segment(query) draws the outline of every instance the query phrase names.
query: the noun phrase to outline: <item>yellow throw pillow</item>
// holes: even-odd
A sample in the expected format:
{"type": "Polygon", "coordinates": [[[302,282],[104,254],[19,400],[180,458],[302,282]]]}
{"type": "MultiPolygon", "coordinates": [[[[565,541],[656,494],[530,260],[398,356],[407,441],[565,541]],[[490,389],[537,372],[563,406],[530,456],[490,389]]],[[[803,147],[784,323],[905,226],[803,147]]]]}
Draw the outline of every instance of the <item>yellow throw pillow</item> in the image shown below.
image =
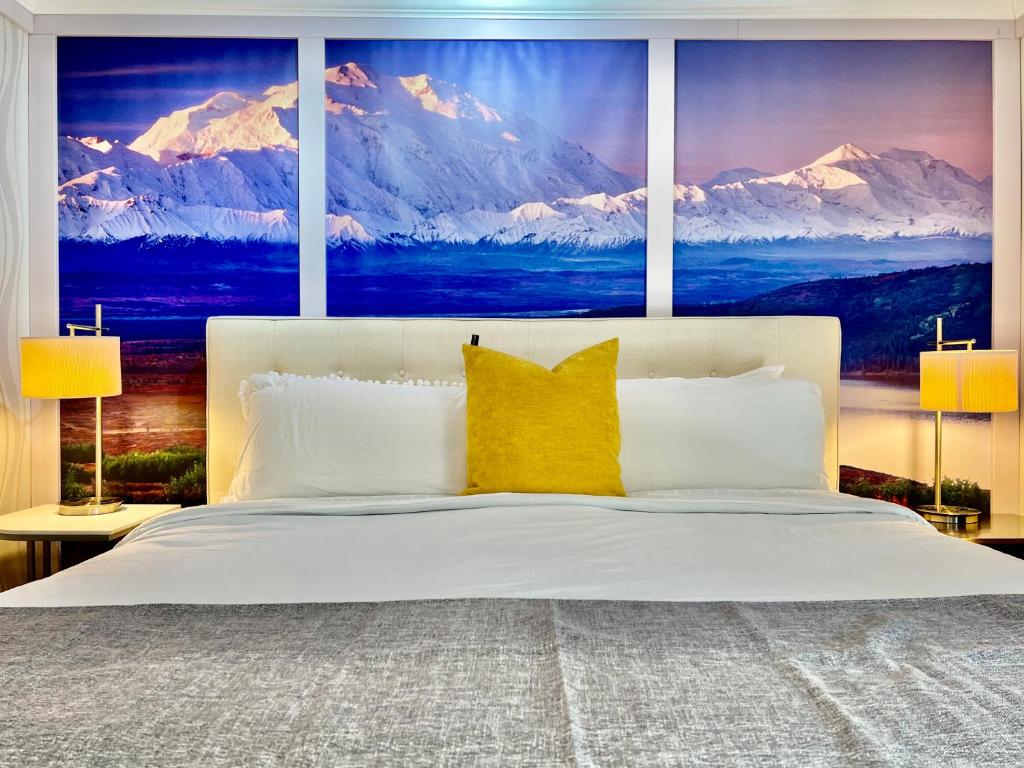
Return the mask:
{"type": "Polygon", "coordinates": [[[468,345],[463,346],[467,387],[467,494],[507,492],[540,493],[562,493],[625,496],[619,463],[620,431],[616,385],[616,367],[619,344],[617,337],[571,355],[550,371],[541,365],[490,349],[468,345]]]}

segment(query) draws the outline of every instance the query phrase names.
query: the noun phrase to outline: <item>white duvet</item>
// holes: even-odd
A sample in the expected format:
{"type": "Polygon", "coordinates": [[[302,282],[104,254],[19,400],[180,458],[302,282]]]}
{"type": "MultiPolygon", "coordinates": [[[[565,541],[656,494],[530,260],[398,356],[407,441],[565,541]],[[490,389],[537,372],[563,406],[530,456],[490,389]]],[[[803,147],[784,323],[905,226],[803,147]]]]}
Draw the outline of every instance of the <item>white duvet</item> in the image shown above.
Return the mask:
{"type": "Polygon", "coordinates": [[[748,601],[874,599],[1024,592],[1024,561],[937,532],[910,511],[892,504],[822,491],[690,491],[650,493],[628,498],[504,494],[464,497],[334,498],[246,502],[188,509],[168,514],[139,527],[112,551],[55,575],[0,595],[0,606],[39,606],[159,603],[274,603],[368,601],[473,597],[512,597],[697,601],[742,600],[748,601]]]}

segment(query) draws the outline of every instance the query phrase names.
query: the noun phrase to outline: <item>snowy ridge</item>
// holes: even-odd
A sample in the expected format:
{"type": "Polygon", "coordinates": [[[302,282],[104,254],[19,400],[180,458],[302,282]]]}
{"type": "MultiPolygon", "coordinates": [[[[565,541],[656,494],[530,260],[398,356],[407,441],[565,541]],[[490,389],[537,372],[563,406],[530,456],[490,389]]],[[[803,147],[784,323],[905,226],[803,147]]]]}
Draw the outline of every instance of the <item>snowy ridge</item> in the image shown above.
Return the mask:
{"type": "Polygon", "coordinates": [[[159,238],[176,236],[199,237],[221,240],[264,240],[276,242],[296,242],[297,236],[296,194],[297,166],[294,149],[229,150],[211,157],[194,157],[166,165],[117,143],[106,153],[99,152],[70,137],[59,138],[58,220],[61,237],[74,239],[121,240],[139,237],[159,238]]]}
{"type": "Polygon", "coordinates": [[[992,231],[992,194],[990,181],[977,181],[962,170],[925,152],[895,149],[876,155],[846,143],[804,167],[789,172],[724,183],[709,182],[702,185],[677,185],[675,189],[675,238],[679,241],[698,243],[808,238],[823,239],[845,236],[873,240],[899,237],[956,236],[990,236],[992,231]]]}
{"type": "Polygon", "coordinates": [[[419,242],[467,244],[482,242],[506,245],[545,243],[574,248],[614,248],[637,242],[644,238],[646,217],[645,190],[640,189],[612,197],[600,193],[579,199],[562,198],[551,203],[528,203],[506,212],[472,210],[462,214],[441,213],[413,228],[411,239],[419,242]],[[601,197],[606,206],[602,208],[589,199],[601,197]]]}
{"type": "MultiPolygon", "coordinates": [[[[522,245],[545,244],[583,249],[619,247],[645,239],[647,192],[640,181],[610,168],[583,147],[562,139],[525,114],[500,111],[459,87],[426,74],[382,75],[351,61],[325,70],[327,147],[328,213],[325,224],[329,244],[430,243],[522,245]]],[[[286,83],[254,96],[221,91],[199,104],[165,115],[128,145],[94,136],[60,138],[58,205],[61,237],[101,240],[177,237],[295,242],[297,238],[297,83],[286,83]]],[[[675,187],[675,239],[695,243],[851,236],[868,239],[945,235],[982,236],[991,235],[991,180],[977,181],[958,168],[923,152],[895,149],[876,154],[846,143],[803,167],[779,174],[744,168],[725,171],[704,184],[680,184],[675,187]]]]}

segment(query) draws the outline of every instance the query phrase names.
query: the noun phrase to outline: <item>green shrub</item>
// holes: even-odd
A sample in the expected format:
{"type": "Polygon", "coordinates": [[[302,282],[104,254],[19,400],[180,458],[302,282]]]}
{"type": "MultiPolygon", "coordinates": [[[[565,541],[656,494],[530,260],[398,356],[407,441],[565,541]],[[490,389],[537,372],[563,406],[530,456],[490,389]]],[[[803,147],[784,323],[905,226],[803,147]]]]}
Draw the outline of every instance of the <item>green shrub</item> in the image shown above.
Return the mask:
{"type": "Polygon", "coordinates": [[[206,473],[205,462],[197,461],[185,473],[170,480],[165,487],[165,492],[169,500],[175,501],[185,506],[205,503],[206,491],[206,473]]]}
{"type": "Polygon", "coordinates": [[[944,478],[942,484],[942,496],[944,504],[974,508],[984,512],[990,510],[990,492],[980,488],[978,483],[962,479],[944,478]]]}
{"type": "Polygon", "coordinates": [[[843,483],[840,488],[842,492],[861,497],[868,498],[875,498],[876,491],[874,486],[866,477],[861,477],[854,481],[843,483]]]}
{"type": "Polygon", "coordinates": [[[138,451],[131,451],[113,456],[105,456],[103,463],[104,476],[108,479],[123,482],[159,482],[166,483],[177,477],[186,474],[196,463],[205,463],[205,454],[202,450],[189,446],[176,446],[171,448],[145,453],[138,451]]]}
{"type": "Polygon", "coordinates": [[[61,495],[62,500],[69,501],[77,501],[91,495],[90,489],[81,484],[77,481],[75,472],[77,468],[70,464],[65,464],[64,480],[62,484],[61,495]]]}
{"type": "Polygon", "coordinates": [[[61,468],[61,477],[67,481],[69,480],[77,483],[91,486],[93,479],[93,473],[87,470],[79,464],[62,461],[61,468]]]}
{"type": "MultiPolygon", "coordinates": [[[[912,508],[934,504],[934,485],[903,478],[889,478],[873,482],[867,477],[861,476],[855,480],[842,483],[840,490],[853,495],[890,501],[912,508]]],[[[982,488],[975,482],[963,479],[947,478],[942,481],[942,498],[944,505],[969,507],[984,512],[990,511],[990,492],[982,488]]]]}
{"type": "Polygon", "coordinates": [[[95,443],[76,443],[61,446],[61,459],[63,462],[76,463],[93,463],[95,459],[95,443]]]}
{"type": "Polygon", "coordinates": [[[172,446],[162,449],[164,452],[174,454],[183,454],[205,456],[204,452],[200,449],[188,444],[182,444],[180,445],[172,446]]]}

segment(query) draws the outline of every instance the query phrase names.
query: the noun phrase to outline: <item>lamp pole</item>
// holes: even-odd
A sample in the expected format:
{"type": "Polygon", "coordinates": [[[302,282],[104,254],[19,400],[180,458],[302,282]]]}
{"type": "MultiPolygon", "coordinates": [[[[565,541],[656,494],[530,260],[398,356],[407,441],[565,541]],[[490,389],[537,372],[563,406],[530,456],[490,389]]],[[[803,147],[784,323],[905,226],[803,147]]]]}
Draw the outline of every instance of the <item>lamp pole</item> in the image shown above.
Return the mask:
{"type": "MultiPolygon", "coordinates": [[[[94,491],[96,505],[102,505],[103,488],[102,477],[102,397],[95,397],[95,427],[96,431],[95,444],[95,468],[94,491]]],[[[102,309],[100,304],[95,305],[95,316],[96,336],[102,336],[102,309]]]]}
{"type": "MultiPolygon", "coordinates": [[[[941,513],[942,507],[942,479],[941,475],[942,457],[942,411],[936,411],[935,418],[934,479],[934,505],[937,513],[941,513]]],[[[943,351],[943,319],[939,315],[936,322],[937,329],[936,334],[936,351],[943,351]]]]}
{"type": "MultiPolygon", "coordinates": [[[[943,510],[942,499],[942,411],[935,411],[935,447],[934,451],[935,459],[934,503],[935,513],[941,515],[943,510]]],[[[959,346],[963,347],[971,352],[976,339],[952,340],[943,340],[943,319],[941,315],[936,317],[936,351],[942,352],[946,347],[959,346]]]]}
{"type": "MultiPolygon", "coordinates": [[[[94,497],[93,501],[95,505],[102,507],[102,397],[95,397],[95,428],[96,432],[95,443],[94,497]]],[[[68,323],[67,327],[71,336],[75,336],[78,330],[94,332],[96,336],[101,336],[103,331],[102,322],[102,304],[95,304],[95,321],[93,326],[86,326],[68,323]]]]}

